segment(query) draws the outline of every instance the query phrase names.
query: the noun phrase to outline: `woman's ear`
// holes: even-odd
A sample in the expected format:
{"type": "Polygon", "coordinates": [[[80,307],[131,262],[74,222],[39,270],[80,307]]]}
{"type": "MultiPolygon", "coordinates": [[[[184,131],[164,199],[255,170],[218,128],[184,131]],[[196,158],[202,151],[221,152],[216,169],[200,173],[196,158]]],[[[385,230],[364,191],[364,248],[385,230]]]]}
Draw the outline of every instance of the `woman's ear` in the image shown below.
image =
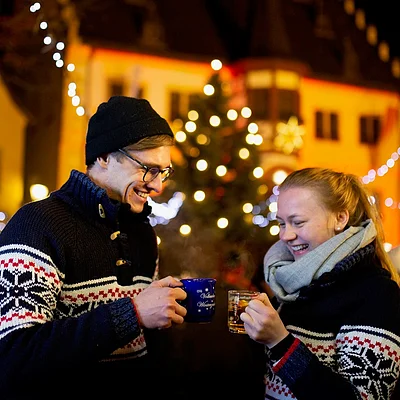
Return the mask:
{"type": "Polygon", "coordinates": [[[339,226],[340,226],[340,230],[343,230],[346,226],[349,220],[349,214],[348,210],[343,210],[339,212],[336,217],[336,225],[339,226]]]}

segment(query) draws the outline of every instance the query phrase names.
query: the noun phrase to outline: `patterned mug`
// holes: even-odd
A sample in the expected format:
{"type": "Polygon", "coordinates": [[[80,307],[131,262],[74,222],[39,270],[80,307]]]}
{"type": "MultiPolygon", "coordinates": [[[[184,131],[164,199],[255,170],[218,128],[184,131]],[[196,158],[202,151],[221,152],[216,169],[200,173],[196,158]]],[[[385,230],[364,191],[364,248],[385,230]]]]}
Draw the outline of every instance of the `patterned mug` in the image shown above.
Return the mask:
{"type": "Polygon", "coordinates": [[[216,279],[212,278],[186,278],[181,280],[183,285],[182,289],[187,293],[187,298],[180,303],[187,309],[187,314],[185,317],[185,322],[210,323],[215,313],[216,295],[215,289],[216,283],[216,279]]]}

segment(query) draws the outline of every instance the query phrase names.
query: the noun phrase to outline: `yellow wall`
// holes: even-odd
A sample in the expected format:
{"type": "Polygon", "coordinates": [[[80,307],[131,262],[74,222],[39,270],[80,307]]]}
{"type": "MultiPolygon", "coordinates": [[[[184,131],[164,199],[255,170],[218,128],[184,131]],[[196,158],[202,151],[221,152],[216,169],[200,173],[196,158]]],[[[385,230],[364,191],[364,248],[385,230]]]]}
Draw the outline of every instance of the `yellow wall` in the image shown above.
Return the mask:
{"type": "Polygon", "coordinates": [[[65,88],[63,118],[60,148],[60,157],[58,177],[58,184],[61,185],[67,178],[72,168],[81,170],[85,169],[84,160],[84,145],[88,119],[96,110],[100,103],[108,100],[108,84],[111,79],[122,79],[127,87],[126,95],[135,95],[135,88],[140,87],[144,89],[143,96],[148,99],[157,112],[164,117],[168,119],[169,111],[169,92],[175,91],[192,93],[201,90],[210,74],[210,67],[209,63],[181,61],[145,55],[106,50],[92,49],[86,46],[71,45],[67,62],[73,62],[76,66],[76,70],[68,76],[65,82],[65,88]],[[77,82],[77,94],[81,97],[82,103],[86,110],[86,115],[78,118],[67,94],[68,84],[72,81],[77,82]]]}
{"type": "MultiPolygon", "coordinates": [[[[266,165],[275,157],[277,163],[282,157],[286,157],[286,164],[295,167],[318,166],[329,167],[362,176],[366,175],[371,168],[377,170],[399,146],[399,98],[394,93],[305,78],[300,78],[300,114],[304,121],[305,130],[304,145],[297,159],[276,153],[265,153],[266,165]],[[384,116],[382,137],[377,146],[361,145],[359,139],[359,118],[361,114],[384,116]],[[339,141],[315,139],[315,112],[318,110],[337,113],[339,117],[339,141]]],[[[192,93],[201,91],[210,74],[210,62],[193,62],[125,52],[91,48],[73,41],[69,47],[67,62],[73,62],[76,66],[76,70],[66,76],[58,175],[58,187],[67,179],[71,169],[84,170],[84,145],[88,119],[96,110],[98,105],[109,98],[108,85],[111,80],[119,80],[124,82],[126,95],[135,95],[138,87],[143,88],[143,95],[163,117],[168,118],[169,112],[169,95],[171,91],[192,93]],[[77,83],[77,92],[86,111],[84,116],[78,117],[68,95],[68,85],[71,81],[77,83]]],[[[369,185],[371,189],[378,194],[381,202],[390,197],[400,202],[399,166],[397,164],[384,176],[369,185]]],[[[384,220],[387,240],[395,245],[400,243],[400,209],[395,210],[381,205],[384,220]]]]}
{"type": "MultiPolygon", "coordinates": [[[[400,145],[399,124],[399,97],[394,93],[326,82],[303,78],[301,86],[301,115],[304,119],[305,129],[304,145],[297,163],[299,168],[313,166],[327,167],[355,174],[361,177],[367,175],[370,169],[376,170],[387,162],[393,152],[396,152],[400,145]],[[318,110],[328,111],[337,113],[339,117],[339,141],[324,140],[315,138],[315,112],[318,110]],[[383,116],[382,126],[383,132],[380,140],[376,146],[360,144],[359,133],[359,118],[362,114],[383,116]]],[[[377,193],[382,204],[387,197],[393,198],[396,202],[400,202],[400,185],[399,180],[400,160],[383,176],[377,178],[367,186],[371,191],[377,193]]],[[[400,244],[400,208],[393,209],[381,204],[381,209],[385,226],[386,239],[393,244],[400,244]]]]}
{"type": "Polygon", "coordinates": [[[12,216],[22,204],[23,198],[23,170],[24,166],[23,162],[24,156],[25,130],[26,119],[19,110],[10,97],[0,76],[0,119],[1,123],[0,134],[0,212],[5,212],[8,218],[12,216]]]}

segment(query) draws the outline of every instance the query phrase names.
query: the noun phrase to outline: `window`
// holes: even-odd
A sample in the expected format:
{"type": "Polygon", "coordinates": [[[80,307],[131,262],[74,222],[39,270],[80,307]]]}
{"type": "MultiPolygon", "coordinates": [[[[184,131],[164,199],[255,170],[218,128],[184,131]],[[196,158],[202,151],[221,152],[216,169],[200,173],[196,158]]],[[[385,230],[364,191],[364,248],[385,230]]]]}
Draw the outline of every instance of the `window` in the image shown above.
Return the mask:
{"type": "Polygon", "coordinates": [[[271,108],[270,103],[271,93],[270,89],[262,88],[258,88],[256,89],[248,89],[248,104],[252,111],[252,117],[256,120],[266,120],[271,119],[271,108]]]}
{"type": "Polygon", "coordinates": [[[339,140],[338,123],[338,114],[330,112],[316,111],[315,116],[315,123],[316,137],[322,139],[339,140]]]}
{"type": "Polygon", "coordinates": [[[379,140],[381,128],[381,121],[379,116],[360,116],[360,142],[364,144],[376,144],[379,140]]]}
{"type": "Polygon", "coordinates": [[[288,121],[291,116],[299,116],[299,109],[298,105],[299,101],[299,97],[298,92],[293,90],[289,90],[279,89],[278,92],[278,104],[279,120],[284,122],[288,121]]]}
{"type": "Polygon", "coordinates": [[[114,81],[110,81],[108,87],[109,93],[109,97],[113,96],[124,95],[124,86],[123,81],[115,80],[114,81]]]}
{"type": "Polygon", "coordinates": [[[192,109],[197,110],[199,107],[200,95],[196,93],[183,93],[174,91],[170,93],[170,107],[169,120],[173,121],[178,118],[186,118],[188,111],[192,109]]]}
{"type": "Polygon", "coordinates": [[[145,22],[147,18],[147,11],[145,7],[138,5],[131,5],[131,26],[136,36],[136,38],[140,39],[143,35],[145,22]]]}
{"type": "Polygon", "coordinates": [[[126,95],[132,96],[138,98],[143,98],[143,89],[142,87],[132,86],[127,92],[126,86],[123,80],[121,79],[114,79],[109,81],[108,88],[108,93],[109,97],[113,96],[126,95]]]}
{"type": "Polygon", "coordinates": [[[144,91],[142,87],[135,87],[137,86],[133,87],[130,94],[129,95],[133,97],[139,98],[143,98],[143,95],[144,91]]]}
{"type": "Polygon", "coordinates": [[[170,121],[174,121],[176,119],[181,117],[180,109],[181,103],[181,94],[177,92],[172,92],[170,95],[170,121]]]}
{"type": "Polygon", "coordinates": [[[330,113],[330,120],[331,138],[333,140],[338,140],[338,115],[335,113],[330,113]]]}
{"type": "Polygon", "coordinates": [[[198,109],[200,104],[201,100],[200,96],[197,94],[190,94],[189,97],[189,104],[188,111],[194,109],[194,110],[198,109]]]}

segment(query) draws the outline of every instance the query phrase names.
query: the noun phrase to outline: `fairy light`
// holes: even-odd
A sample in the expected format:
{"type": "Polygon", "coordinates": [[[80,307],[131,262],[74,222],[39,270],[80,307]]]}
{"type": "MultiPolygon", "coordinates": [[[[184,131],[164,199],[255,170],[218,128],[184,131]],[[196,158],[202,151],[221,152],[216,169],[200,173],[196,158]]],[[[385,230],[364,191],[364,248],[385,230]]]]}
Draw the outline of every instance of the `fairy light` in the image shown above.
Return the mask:
{"type": "Polygon", "coordinates": [[[180,143],[181,143],[185,141],[187,137],[186,133],[182,131],[177,131],[179,132],[176,132],[175,136],[175,140],[180,143]]]}
{"type": "Polygon", "coordinates": [[[188,113],[188,118],[192,121],[196,121],[199,117],[199,116],[198,112],[194,110],[190,110],[188,113]]]}
{"type": "Polygon", "coordinates": [[[241,113],[242,117],[246,118],[250,118],[250,117],[252,114],[252,112],[250,108],[248,107],[243,107],[241,111],[241,113]]]}
{"type": "Polygon", "coordinates": [[[203,90],[206,95],[209,96],[213,95],[215,92],[215,88],[210,84],[208,84],[204,86],[203,90]]]}
{"type": "Polygon", "coordinates": [[[203,134],[199,134],[196,139],[196,142],[201,145],[205,145],[209,143],[209,139],[207,135],[203,134]]]}
{"type": "Polygon", "coordinates": [[[40,3],[37,2],[35,3],[34,4],[30,6],[30,11],[33,13],[40,10],[41,6],[40,3]]]}
{"type": "Polygon", "coordinates": [[[259,129],[257,124],[253,122],[248,125],[248,132],[253,134],[257,133],[259,129]]]}
{"type": "Polygon", "coordinates": [[[195,131],[197,127],[196,123],[192,121],[188,121],[187,123],[186,121],[185,127],[186,131],[191,133],[195,131]]]}
{"type": "Polygon", "coordinates": [[[227,172],[227,170],[226,166],[223,165],[219,165],[216,169],[216,174],[221,177],[225,176],[227,172]]]}
{"type": "Polygon", "coordinates": [[[211,66],[213,70],[217,71],[221,69],[222,67],[222,62],[220,60],[216,59],[215,59],[211,61],[211,66]]]}
{"type": "MultiPolygon", "coordinates": [[[[43,38],[43,42],[47,47],[55,43],[55,50],[52,57],[54,61],[57,68],[62,68],[66,67],[67,72],[71,72],[75,71],[75,66],[72,62],[66,65],[63,59],[63,53],[62,53],[65,49],[65,43],[60,41],[57,42],[50,33],[46,33],[45,37],[43,38]]],[[[69,84],[68,93],[69,97],[71,97],[71,103],[76,109],[76,114],[79,116],[84,116],[86,112],[84,107],[80,104],[80,100],[78,96],[79,101],[77,100],[76,91],[76,83],[73,90],[69,89],[72,82],[69,84]]],[[[35,13],[41,9],[41,5],[40,2],[36,2],[29,7],[30,12],[35,13]]],[[[48,30],[49,26],[48,22],[44,20],[40,22],[39,27],[44,31],[48,30]]]]}
{"type": "Polygon", "coordinates": [[[252,212],[253,210],[253,205],[250,203],[245,203],[242,208],[243,212],[247,214],[252,212]]]}
{"type": "Polygon", "coordinates": [[[208,168],[208,164],[206,160],[202,159],[200,160],[198,160],[196,164],[196,168],[200,171],[204,171],[208,168]]]}
{"type": "Polygon", "coordinates": [[[261,145],[263,141],[263,137],[259,134],[255,134],[254,136],[253,134],[253,144],[257,146],[260,146],[261,145]]]}
{"type": "Polygon", "coordinates": [[[365,13],[362,9],[356,9],[354,0],[345,0],[343,3],[344,9],[347,14],[354,16],[354,22],[358,29],[366,31],[366,38],[368,43],[374,46],[376,46],[378,55],[381,61],[386,62],[391,61],[391,66],[392,74],[395,78],[400,79],[400,60],[395,57],[390,61],[390,49],[388,44],[382,40],[379,44],[378,38],[379,36],[376,27],[372,25],[367,26],[366,22],[365,13]]]}
{"type": "Polygon", "coordinates": [[[216,116],[218,115],[214,115],[210,117],[209,121],[211,126],[216,127],[220,125],[221,121],[220,117],[216,116]]]}
{"type": "Polygon", "coordinates": [[[241,148],[239,151],[239,157],[244,160],[249,158],[250,154],[249,150],[246,148],[241,148]]]}
{"type": "Polygon", "coordinates": [[[228,110],[227,114],[227,118],[232,121],[236,120],[238,117],[238,112],[236,110],[232,109],[228,110]]]}
{"type": "Polygon", "coordinates": [[[49,196],[49,190],[47,186],[42,184],[32,184],[30,188],[30,195],[32,200],[35,201],[43,199],[49,196]]]}
{"type": "Polygon", "coordinates": [[[191,227],[189,225],[185,224],[184,224],[180,227],[180,231],[181,235],[186,236],[190,234],[191,232],[191,227]]]}
{"type": "Polygon", "coordinates": [[[229,220],[227,219],[228,218],[222,217],[218,219],[217,224],[218,228],[223,229],[225,229],[229,224],[229,220]]]}
{"type": "Polygon", "coordinates": [[[264,169],[263,171],[262,167],[256,167],[253,171],[253,173],[254,177],[259,178],[261,178],[264,174],[264,169]]]}
{"type": "MultiPolygon", "coordinates": [[[[272,198],[257,205],[253,205],[249,203],[243,204],[241,210],[246,220],[262,228],[267,227],[270,222],[274,220],[276,213],[268,212],[267,217],[260,214],[264,211],[268,211],[268,207],[275,198],[273,195],[272,198]]],[[[175,138],[177,142],[182,143],[186,141],[189,135],[194,133],[197,129],[196,122],[200,117],[197,111],[191,110],[187,114],[188,120],[185,124],[180,120],[178,125],[177,120],[172,123],[176,129],[175,138]],[[182,131],[183,127],[186,132],[182,131]]],[[[248,133],[245,138],[247,144],[258,146],[263,143],[263,137],[258,132],[260,127],[254,122],[249,122],[247,126],[248,133]]],[[[240,116],[248,120],[252,115],[252,110],[246,106],[238,110],[230,109],[225,113],[228,120],[233,121],[237,120],[240,116]]],[[[209,144],[210,138],[202,132],[194,137],[197,143],[200,146],[209,144]]],[[[209,167],[208,161],[204,159],[200,159],[195,163],[195,167],[200,171],[206,171],[209,167]]],[[[218,165],[215,169],[216,175],[221,178],[230,173],[225,165],[218,165]]],[[[261,178],[264,174],[264,170],[260,167],[256,167],[252,172],[249,178],[253,180],[261,178]]],[[[221,229],[225,229],[229,225],[229,221],[226,217],[216,218],[216,225],[221,229]]],[[[208,96],[213,96],[216,92],[216,88],[209,83],[203,86],[203,92],[208,96]]],[[[198,202],[204,201],[207,196],[203,190],[198,190],[192,195],[194,200],[198,202]]],[[[209,116],[209,122],[211,126],[216,127],[221,124],[221,118],[216,115],[209,116]]],[[[244,160],[249,158],[250,152],[248,148],[243,147],[238,152],[240,158],[244,160]]],[[[190,157],[196,158],[200,155],[200,149],[192,145],[189,150],[190,157]]],[[[191,229],[190,225],[184,224],[180,229],[181,235],[186,236],[191,233],[191,229]]],[[[222,63],[218,60],[212,60],[211,65],[214,70],[218,70],[222,68],[222,63]]],[[[261,184],[256,193],[265,194],[269,191],[267,185],[261,184]]]]}
{"type": "Polygon", "coordinates": [[[193,198],[196,200],[194,201],[200,202],[204,201],[205,197],[206,197],[205,192],[201,190],[198,190],[194,193],[193,198]]]}
{"type": "Polygon", "coordinates": [[[278,235],[280,230],[279,228],[280,227],[276,225],[272,225],[270,229],[270,233],[272,236],[276,236],[278,235]]]}
{"type": "MultiPolygon", "coordinates": [[[[387,159],[386,163],[381,165],[378,169],[372,169],[368,171],[368,173],[361,178],[363,184],[367,185],[375,181],[376,177],[382,177],[388,173],[396,164],[400,157],[400,146],[396,152],[392,153],[390,158],[387,159]]],[[[387,198],[384,202],[385,206],[389,208],[396,209],[400,209],[400,203],[395,201],[391,198],[387,198]]]]}
{"type": "MultiPolygon", "coordinates": [[[[390,62],[390,49],[388,44],[384,40],[379,43],[378,38],[379,36],[376,27],[373,25],[366,26],[365,21],[365,16],[364,11],[356,9],[354,0],[345,0],[343,4],[345,12],[350,15],[355,15],[355,24],[361,29],[365,29],[367,42],[372,45],[377,47],[377,52],[380,59],[384,62],[390,62]]],[[[362,177],[362,182],[366,185],[374,181],[377,177],[381,177],[387,174],[390,169],[394,167],[399,158],[400,152],[400,146],[396,152],[392,153],[391,157],[387,160],[385,164],[381,165],[377,170],[371,169],[366,175],[362,177]]],[[[397,58],[393,58],[391,64],[392,74],[395,78],[400,79],[400,60],[397,58]]],[[[392,200],[394,199],[387,198],[383,203],[388,207],[394,209],[400,209],[400,203],[392,200]]]]}
{"type": "Polygon", "coordinates": [[[400,146],[395,153],[394,151],[389,159],[387,159],[386,163],[380,166],[377,170],[371,169],[368,173],[368,174],[362,177],[362,181],[364,184],[368,184],[372,182],[376,179],[376,175],[380,177],[386,175],[386,173],[388,173],[390,169],[394,167],[396,163],[399,159],[400,151],[400,146]]]}

